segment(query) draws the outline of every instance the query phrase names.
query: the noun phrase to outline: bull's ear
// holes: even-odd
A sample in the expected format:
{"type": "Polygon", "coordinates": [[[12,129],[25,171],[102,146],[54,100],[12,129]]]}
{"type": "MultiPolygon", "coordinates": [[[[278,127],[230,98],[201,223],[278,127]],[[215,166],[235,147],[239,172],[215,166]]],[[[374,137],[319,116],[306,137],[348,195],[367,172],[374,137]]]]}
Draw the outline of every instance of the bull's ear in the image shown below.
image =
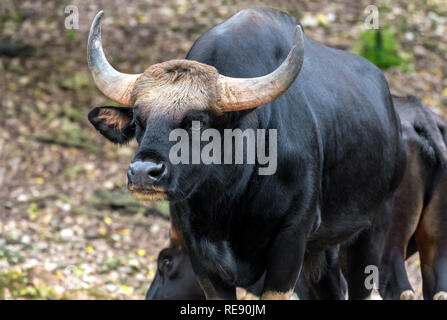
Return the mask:
{"type": "Polygon", "coordinates": [[[89,112],[88,117],[89,120],[98,131],[106,138],[115,143],[126,143],[135,136],[135,124],[133,120],[133,108],[129,107],[98,106],[100,107],[95,107],[89,112]]]}

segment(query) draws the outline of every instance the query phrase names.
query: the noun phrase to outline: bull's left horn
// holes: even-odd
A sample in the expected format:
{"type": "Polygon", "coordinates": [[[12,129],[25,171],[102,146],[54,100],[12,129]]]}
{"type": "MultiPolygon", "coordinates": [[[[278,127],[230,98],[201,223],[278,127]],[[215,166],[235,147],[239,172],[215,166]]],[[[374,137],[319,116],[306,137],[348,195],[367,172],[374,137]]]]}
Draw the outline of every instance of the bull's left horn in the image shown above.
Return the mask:
{"type": "Polygon", "coordinates": [[[103,93],[105,95],[117,103],[127,106],[131,106],[131,93],[136,80],[142,74],[127,74],[119,72],[112,67],[105,57],[102,46],[101,31],[100,21],[104,11],[100,11],[95,17],[92,23],[89,35],[87,49],[88,65],[97,86],[103,93]]]}
{"type": "Polygon", "coordinates": [[[304,44],[303,33],[300,26],[296,26],[292,47],[286,59],[276,70],[269,74],[261,77],[251,78],[233,78],[219,75],[219,106],[222,112],[243,110],[258,107],[272,101],[285,92],[292,84],[300,72],[304,58],[304,44]]]}

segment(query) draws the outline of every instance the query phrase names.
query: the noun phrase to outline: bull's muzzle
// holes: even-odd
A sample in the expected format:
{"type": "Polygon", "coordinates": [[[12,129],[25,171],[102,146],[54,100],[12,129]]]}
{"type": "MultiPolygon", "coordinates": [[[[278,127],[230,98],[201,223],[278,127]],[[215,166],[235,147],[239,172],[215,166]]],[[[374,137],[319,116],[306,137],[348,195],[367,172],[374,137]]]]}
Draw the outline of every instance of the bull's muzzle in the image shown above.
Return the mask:
{"type": "Polygon", "coordinates": [[[165,191],[154,184],[159,183],[167,174],[167,166],[163,162],[143,161],[135,161],[130,164],[128,171],[128,187],[140,200],[147,201],[153,201],[165,198],[165,191]]]}

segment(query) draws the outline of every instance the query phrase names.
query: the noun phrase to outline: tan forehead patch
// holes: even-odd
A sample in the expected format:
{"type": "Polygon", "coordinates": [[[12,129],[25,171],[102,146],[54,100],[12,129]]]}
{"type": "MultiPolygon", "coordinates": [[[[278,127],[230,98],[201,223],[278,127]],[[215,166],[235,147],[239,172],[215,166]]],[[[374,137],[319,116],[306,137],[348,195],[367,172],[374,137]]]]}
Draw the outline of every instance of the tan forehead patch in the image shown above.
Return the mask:
{"type": "Polygon", "coordinates": [[[187,111],[192,109],[201,110],[210,109],[218,112],[217,107],[217,90],[218,72],[214,67],[194,61],[184,60],[172,60],[165,62],[153,65],[146,70],[137,80],[132,93],[132,104],[140,107],[143,115],[156,114],[169,114],[175,117],[180,116],[187,111]]]}

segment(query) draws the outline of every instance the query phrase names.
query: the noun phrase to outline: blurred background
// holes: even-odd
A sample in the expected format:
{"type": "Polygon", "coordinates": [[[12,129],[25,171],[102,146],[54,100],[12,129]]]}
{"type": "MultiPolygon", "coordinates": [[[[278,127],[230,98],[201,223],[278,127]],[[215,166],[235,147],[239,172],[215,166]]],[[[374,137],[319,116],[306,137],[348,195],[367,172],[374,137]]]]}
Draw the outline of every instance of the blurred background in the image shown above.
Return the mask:
{"type": "MultiPolygon", "coordinates": [[[[118,147],[103,139],[87,121],[87,112],[95,105],[115,105],[96,89],[87,67],[86,46],[90,23],[97,12],[103,8],[103,42],[106,54],[114,67],[123,72],[140,73],[151,64],[177,58],[183,58],[199,35],[244,8],[266,6],[285,11],[299,18],[308,37],[330,46],[358,53],[366,57],[383,69],[393,93],[402,95],[414,94],[437,113],[444,115],[447,110],[447,7],[444,0],[347,1],[315,0],[311,1],[159,0],[46,1],[42,0],[22,1],[1,0],[0,8],[0,299],[60,299],[142,299],[155,273],[157,253],[168,240],[168,204],[164,201],[144,207],[128,194],[126,172],[136,144],[118,147]],[[380,30],[366,30],[364,26],[367,5],[376,5],[379,10],[380,30]],[[65,23],[71,12],[64,9],[70,5],[77,6],[79,17],[78,29],[66,29],[65,23]]],[[[420,295],[419,259],[416,255],[407,264],[415,291],[420,295]]]]}

